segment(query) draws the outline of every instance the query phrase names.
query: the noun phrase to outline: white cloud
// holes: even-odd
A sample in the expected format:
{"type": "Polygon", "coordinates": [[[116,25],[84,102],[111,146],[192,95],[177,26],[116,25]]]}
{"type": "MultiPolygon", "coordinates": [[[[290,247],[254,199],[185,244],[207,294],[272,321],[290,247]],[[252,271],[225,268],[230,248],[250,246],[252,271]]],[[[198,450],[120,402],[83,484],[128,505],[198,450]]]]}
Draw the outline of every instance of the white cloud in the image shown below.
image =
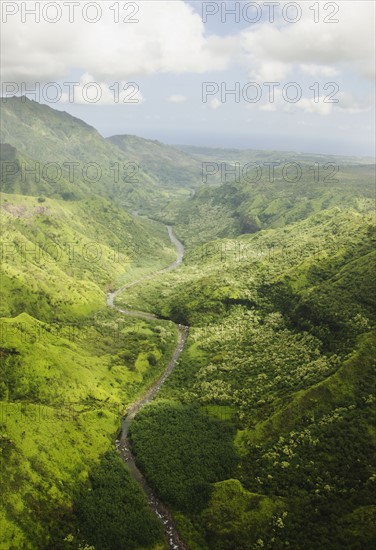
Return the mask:
{"type": "Polygon", "coordinates": [[[299,108],[303,110],[304,112],[309,113],[321,115],[325,116],[331,114],[333,107],[334,103],[326,103],[324,95],[323,97],[318,97],[316,102],[313,98],[303,98],[298,102],[294,105],[299,108]]]}
{"type": "Polygon", "coordinates": [[[173,95],[169,97],[168,100],[170,102],[179,104],[180,103],[184,103],[187,99],[187,97],[182,95],[173,95]]]}
{"type": "Polygon", "coordinates": [[[340,110],[345,111],[350,114],[355,114],[369,111],[374,104],[374,98],[369,98],[360,100],[356,98],[350,93],[344,92],[339,92],[338,97],[339,102],[335,107],[340,110]]]}
{"type": "Polygon", "coordinates": [[[266,22],[250,27],[240,34],[251,79],[257,77],[259,81],[272,80],[277,81],[285,77],[298,65],[308,73],[332,76],[345,67],[366,78],[373,78],[375,74],[375,56],[374,29],[375,3],[360,0],[356,3],[343,1],[337,1],[339,9],[337,16],[339,23],[324,23],[323,18],[330,16],[330,12],[323,10],[323,4],[319,3],[321,7],[321,22],[315,24],[313,10],[310,11],[311,3],[301,1],[302,16],[299,22],[291,24],[282,21],[272,24],[266,22]]]}
{"type": "MultiPolygon", "coordinates": [[[[75,23],[69,23],[68,1],[63,3],[61,20],[54,24],[42,20],[37,24],[33,16],[26,16],[26,23],[21,23],[21,11],[9,17],[6,23],[2,25],[1,56],[3,80],[16,82],[53,81],[66,77],[73,68],[85,70],[98,80],[126,80],[137,76],[158,73],[203,73],[210,70],[222,70],[227,68],[236,42],[232,38],[206,37],[202,19],[191,7],[181,0],[173,1],[139,2],[140,11],[136,16],[140,22],[132,24],[114,21],[114,11],[109,8],[115,4],[106,1],[99,3],[102,11],[100,19],[97,23],[89,23],[84,20],[81,7],[76,8],[75,23]]],[[[122,1],[116,4],[122,7],[122,1]]],[[[92,18],[94,13],[88,12],[92,18]]]]}
{"type": "Polygon", "coordinates": [[[274,112],[283,109],[286,105],[282,95],[282,91],[279,89],[275,89],[272,95],[263,94],[262,98],[267,100],[260,105],[258,107],[259,110],[265,112],[274,112]]]}
{"type": "Polygon", "coordinates": [[[211,109],[216,110],[223,105],[222,104],[217,98],[215,98],[210,101],[209,105],[211,109]]]}
{"type": "Polygon", "coordinates": [[[299,67],[302,72],[310,76],[317,76],[334,77],[339,75],[340,71],[336,68],[325,65],[317,65],[312,63],[310,64],[301,64],[299,67]]]}
{"type": "Polygon", "coordinates": [[[266,82],[278,82],[286,78],[290,74],[292,70],[292,66],[286,63],[282,63],[277,61],[266,61],[259,64],[258,70],[251,70],[250,74],[250,78],[254,81],[259,83],[266,82]]]}
{"type": "Polygon", "coordinates": [[[132,83],[124,81],[110,87],[105,81],[97,82],[91,74],[85,73],[80,79],[78,85],[74,87],[61,86],[62,89],[67,91],[63,93],[61,99],[62,103],[88,104],[99,105],[105,105],[124,104],[137,105],[143,103],[144,99],[136,83],[132,83]]]}
{"type": "MultiPolygon", "coordinates": [[[[98,23],[88,23],[83,19],[81,7],[76,8],[75,23],[69,23],[67,2],[62,3],[62,16],[60,21],[54,24],[42,20],[37,24],[32,15],[26,17],[26,23],[21,23],[21,11],[8,17],[8,21],[2,25],[1,52],[2,77],[4,81],[26,82],[62,80],[76,70],[89,73],[98,81],[118,81],[135,80],[138,76],[162,73],[184,74],[189,73],[202,74],[215,71],[223,71],[241,62],[254,82],[281,81],[298,68],[306,75],[334,77],[347,68],[366,78],[373,78],[375,62],[374,27],[375,3],[360,0],[355,3],[337,0],[339,11],[335,16],[339,23],[315,23],[311,2],[300,2],[303,16],[299,22],[290,24],[277,17],[275,23],[263,22],[251,25],[240,33],[235,25],[228,28],[234,34],[226,36],[207,35],[200,15],[188,4],[182,0],[155,0],[138,3],[140,10],[135,16],[140,22],[132,24],[114,21],[115,12],[109,8],[117,5],[122,9],[122,3],[100,2],[102,12],[98,23]]],[[[330,15],[330,10],[324,11],[324,4],[320,2],[321,20],[330,15]]]]}
{"type": "MultiPolygon", "coordinates": [[[[320,115],[321,116],[326,116],[330,114],[334,111],[341,111],[350,114],[356,114],[370,111],[374,103],[374,98],[369,97],[363,100],[355,98],[352,94],[345,92],[338,92],[333,98],[339,101],[333,103],[327,95],[316,97],[301,97],[297,102],[288,102],[281,92],[282,91],[277,89],[274,95],[274,101],[261,104],[258,109],[264,112],[272,112],[281,111],[285,112],[296,113],[302,110],[307,113],[320,115]]],[[[250,110],[254,106],[247,106],[250,110]]]]}
{"type": "Polygon", "coordinates": [[[287,112],[293,114],[299,113],[302,109],[304,112],[324,116],[328,115],[332,112],[333,108],[336,104],[325,101],[326,96],[315,97],[301,97],[297,102],[291,102],[287,101],[282,92],[277,89],[274,95],[274,101],[265,103],[259,106],[259,111],[270,112],[287,112]]]}
{"type": "Polygon", "coordinates": [[[260,111],[269,112],[275,112],[277,109],[277,107],[275,103],[268,103],[261,105],[259,108],[260,111]]]}

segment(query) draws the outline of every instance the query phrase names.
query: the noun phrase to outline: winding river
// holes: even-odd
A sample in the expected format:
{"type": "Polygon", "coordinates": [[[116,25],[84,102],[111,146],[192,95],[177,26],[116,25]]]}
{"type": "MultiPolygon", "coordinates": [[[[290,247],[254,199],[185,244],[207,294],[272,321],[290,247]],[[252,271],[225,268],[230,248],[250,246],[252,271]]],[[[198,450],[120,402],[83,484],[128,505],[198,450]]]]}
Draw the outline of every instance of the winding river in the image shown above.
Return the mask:
{"type": "MultiPolygon", "coordinates": [[[[168,544],[169,550],[188,550],[187,545],[181,540],[170,512],[156,496],[136,464],[135,458],[132,452],[128,436],[129,427],[133,419],[143,406],[152,400],[158,392],[175,366],[178,359],[184,348],[188,334],[188,327],[183,325],[178,325],[178,339],[172,356],[167,365],[165,370],[158,380],[151,386],[141,398],[128,407],[126,416],[123,417],[122,426],[116,444],[119,453],[128,466],[132,476],[142,487],[147,497],[149,504],[162,523],[168,544]]],[[[176,261],[167,267],[125,285],[119,289],[113,292],[109,292],[107,296],[107,305],[115,309],[123,314],[148,320],[158,319],[158,317],[152,314],[144,312],[119,308],[113,303],[116,297],[127,289],[155,276],[162,273],[171,271],[177,268],[182,262],[184,254],[184,246],[176,237],[171,226],[166,226],[170,240],[177,250],[177,257],[176,261]]]]}

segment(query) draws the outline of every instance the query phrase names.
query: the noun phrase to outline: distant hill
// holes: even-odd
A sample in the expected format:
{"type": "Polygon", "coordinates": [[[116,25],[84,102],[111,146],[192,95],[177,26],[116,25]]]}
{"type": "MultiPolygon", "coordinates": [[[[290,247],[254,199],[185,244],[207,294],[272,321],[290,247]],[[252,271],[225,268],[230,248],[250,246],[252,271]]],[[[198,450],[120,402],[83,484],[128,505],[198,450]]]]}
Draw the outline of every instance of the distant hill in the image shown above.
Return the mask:
{"type": "MultiPolygon", "coordinates": [[[[9,192],[17,192],[21,190],[19,184],[20,179],[28,180],[29,185],[23,185],[22,193],[36,195],[44,193],[54,197],[57,188],[62,187],[61,193],[71,193],[73,184],[75,196],[97,194],[115,200],[122,205],[130,209],[140,207],[158,210],[160,203],[168,198],[162,190],[166,183],[163,179],[163,170],[167,153],[157,161],[153,169],[148,165],[143,169],[144,156],[137,147],[126,151],[101,136],[98,131],[81,120],[65,112],[58,111],[23,97],[14,97],[3,100],[0,105],[2,122],[0,136],[0,143],[8,144],[8,151],[2,150],[3,162],[9,162],[9,154],[23,167],[22,162],[26,161],[26,167],[13,177],[9,175],[4,188],[9,192]],[[32,168],[39,170],[41,177],[30,172],[32,168]],[[9,145],[17,150],[11,153],[9,145]],[[46,186],[46,179],[51,179],[50,184],[46,186]]],[[[186,168],[190,166],[189,156],[176,151],[175,158],[185,159],[186,168]]],[[[174,159],[170,163],[171,169],[167,179],[168,186],[174,188],[172,174],[174,159]]],[[[186,181],[189,186],[191,175],[177,183],[174,187],[181,187],[186,181]]],[[[201,164],[197,161],[193,161],[197,166],[201,164]]]]}
{"type": "Polygon", "coordinates": [[[186,145],[174,145],[176,149],[204,160],[213,160],[219,162],[266,162],[270,161],[311,163],[318,162],[322,163],[331,162],[342,165],[348,165],[375,164],[375,158],[371,157],[344,156],[336,155],[329,155],[317,153],[309,153],[289,151],[262,150],[248,149],[215,148],[186,145]]]}
{"type": "Polygon", "coordinates": [[[167,145],[155,140],[149,140],[130,135],[118,135],[107,138],[110,142],[120,148],[128,157],[133,159],[138,162],[144,172],[154,178],[161,186],[170,186],[195,187],[202,182],[202,164],[200,160],[171,146],[167,145]]]}
{"type": "MultiPolygon", "coordinates": [[[[270,181],[268,168],[264,169],[262,162],[259,181],[248,181],[242,173],[238,182],[224,180],[220,186],[203,185],[198,190],[193,200],[182,203],[169,212],[171,221],[176,224],[179,235],[186,243],[196,244],[217,238],[257,232],[264,229],[284,227],[323,211],[336,207],[342,208],[352,208],[362,211],[373,211],[375,191],[375,165],[368,164],[341,165],[333,163],[338,169],[331,174],[323,168],[326,164],[319,162],[319,178],[314,172],[314,162],[299,162],[301,173],[297,181],[289,181],[289,176],[283,173],[283,166],[289,165],[281,163],[282,168],[276,168],[274,177],[270,181]]],[[[254,169],[250,174],[252,176],[256,173],[254,169]]]]}

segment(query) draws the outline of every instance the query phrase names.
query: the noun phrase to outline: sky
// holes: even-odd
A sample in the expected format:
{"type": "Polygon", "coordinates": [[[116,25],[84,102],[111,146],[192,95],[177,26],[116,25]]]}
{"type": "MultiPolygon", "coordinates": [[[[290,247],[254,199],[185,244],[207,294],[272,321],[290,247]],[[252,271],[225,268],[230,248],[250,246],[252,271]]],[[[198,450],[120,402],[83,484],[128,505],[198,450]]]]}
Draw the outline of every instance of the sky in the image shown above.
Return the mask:
{"type": "Polygon", "coordinates": [[[374,156],[375,152],[375,5],[374,1],[323,1],[227,2],[168,0],[146,0],[135,2],[104,0],[95,2],[83,0],[26,2],[1,0],[1,56],[2,96],[23,95],[74,115],[97,128],[102,135],[132,134],[169,143],[221,147],[284,150],[333,154],[374,156]]]}

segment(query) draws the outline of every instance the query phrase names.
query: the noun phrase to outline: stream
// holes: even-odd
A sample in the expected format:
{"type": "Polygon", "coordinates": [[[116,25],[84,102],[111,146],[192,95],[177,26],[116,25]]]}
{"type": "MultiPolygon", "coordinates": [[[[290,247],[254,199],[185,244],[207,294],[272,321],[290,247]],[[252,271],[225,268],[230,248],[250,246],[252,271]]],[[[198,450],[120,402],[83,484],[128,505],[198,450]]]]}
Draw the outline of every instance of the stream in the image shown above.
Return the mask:
{"type": "MultiPolygon", "coordinates": [[[[144,394],[141,398],[129,406],[123,419],[121,428],[116,443],[117,450],[128,466],[132,476],[141,486],[147,497],[149,505],[162,523],[167,541],[170,550],[188,550],[187,545],[181,540],[170,512],[158,498],[137,466],[130,444],[128,436],[129,427],[132,421],[141,408],[155,397],[175,366],[178,359],[184,348],[188,334],[189,327],[178,324],[178,339],[173,353],[163,373],[144,394]]],[[[184,254],[184,246],[174,234],[171,226],[166,226],[169,237],[177,252],[177,260],[170,265],[160,270],[125,285],[116,291],[107,293],[107,305],[126,315],[151,320],[159,319],[156,315],[140,311],[128,310],[117,307],[114,303],[116,297],[127,289],[153,277],[159,274],[171,271],[177,268],[182,262],[184,254]]]]}

